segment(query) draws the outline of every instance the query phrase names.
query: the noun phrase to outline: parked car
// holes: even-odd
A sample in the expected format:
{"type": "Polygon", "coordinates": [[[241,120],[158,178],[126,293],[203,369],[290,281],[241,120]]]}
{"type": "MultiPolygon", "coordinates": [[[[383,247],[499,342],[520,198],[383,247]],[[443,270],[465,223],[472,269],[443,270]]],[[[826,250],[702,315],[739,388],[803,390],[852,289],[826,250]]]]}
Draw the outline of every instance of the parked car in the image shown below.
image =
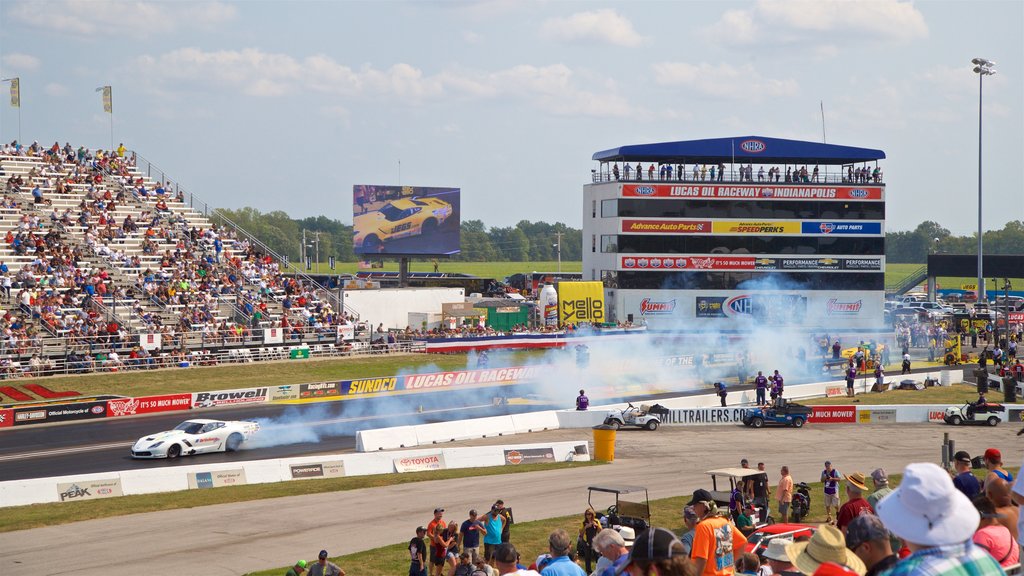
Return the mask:
{"type": "Polygon", "coordinates": [[[790,539],[794,539],[798,537],[809,537],[813,535],[816,530],[815,526],[805,524],[795,523],[781,523],[777,524],[766,525],[757,529],[747,537],[747,543],[743,551],[753,553],[760,556],[766,551],[771,539],[779,537],[790,539]]]}
{"type": "Polygon", "coordinates": [[[760,428],[766,425],[792,426],[801,429],[813,410],[810,406],[806,406],[790,402],[784,398],[778,398],[772,406],[748,409],[744,416],[743,422],[747,427],[760,428]]]}

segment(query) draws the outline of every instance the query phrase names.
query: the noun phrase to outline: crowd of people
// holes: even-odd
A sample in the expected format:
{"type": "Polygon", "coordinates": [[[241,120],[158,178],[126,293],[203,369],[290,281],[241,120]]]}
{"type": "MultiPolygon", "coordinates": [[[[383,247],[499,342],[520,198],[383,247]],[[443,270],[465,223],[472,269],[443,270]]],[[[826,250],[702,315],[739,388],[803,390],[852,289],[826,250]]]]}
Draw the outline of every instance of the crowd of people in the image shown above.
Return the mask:
{"type": "MultiPolygon", "coordinates": [[[[1019,562],[1017,501],[1024,501],[1024,490],[1013,489],[1014,477],[1003,468],[1000,451],[988,448],[982,457],[987,471],[982,480],[973,473],[970,454],[957,452],[952,473],[932,463],[908,464],[898,487],[890,487],[887,471],[841,473],[827,461],[820,476],[827,519],[816,528],[763,537],[749,553],[748,537],[772,508],[778,512],[777,522],[787,522],[794,484],[787,468],[783,465],[774,493],[763,463],[735,487],[727,506],[705,489],[696,490],[682,512],[682,534],[644,524],[634,528],[634,520],[586,509],[576,530],[556,529],[549,534],[546,549],[526,551],[512,543],[513,512],[498,499],[483,516],[471,509],[463,521],[446,520],[444,507],[435,508],[430,522],[417,528],[407,547],[410,576],[615,576],[627,573],[634,576],[868,576],[1001,575],[1019,562]]],[[[313,564],[300,559],[286,575],[344,576],[346,570],[330,560],[325,549],[313,564]]],[[[745,458],[740,466],[750,468],[745,458]]]]}

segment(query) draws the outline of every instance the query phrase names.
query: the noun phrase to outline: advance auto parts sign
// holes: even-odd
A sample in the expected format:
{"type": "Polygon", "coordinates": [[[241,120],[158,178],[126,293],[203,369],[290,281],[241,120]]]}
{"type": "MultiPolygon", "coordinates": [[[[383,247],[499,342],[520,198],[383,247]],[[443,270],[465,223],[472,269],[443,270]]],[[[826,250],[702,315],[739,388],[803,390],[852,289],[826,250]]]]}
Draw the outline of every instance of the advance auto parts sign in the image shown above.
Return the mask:
{"type": "Polygon", "coordinates": [[[507,465],[550,463],[555,462],[553,448],[532,448],[528,449],[522,449],[504,450],[505,464],[507,465]]]}
{"type": "Polygon", "coordinates": [[[120,479],[114,478],[112,479],[100,479],[57,484],[58,497],[61,502],[96,499],[122,496],[123,494],[120,479]]]}
{"type": "Polygon", "coordinates": [[[232,470],[221,470],[209,472],[203,472],[187,473],[189,489],[198,489],[240,485],[246,484],[245,469],[234,469],[232,470]]]}
{"type": "Polygon", "coordinates": [[[302,464],[290,465],[290,474],[292,479],[324,478],[341,477],[345,476],[344,461],[333,461],[331,462],[312,463],[302,464]]]}
{"type": "Polygon", "coordinates": [[[194,393],[192,403],[193,407],[198,408],[267,402],[269,397],[268,392],[268,388],[256,388],[233,390],[194,393]]]}
{"type": "Polygon", "coordinates": [[[396,472],[400,473],[424,471],[445,469],[446,465],[443,453],[438,453],[407,457],[393,459],[396,472]]]}

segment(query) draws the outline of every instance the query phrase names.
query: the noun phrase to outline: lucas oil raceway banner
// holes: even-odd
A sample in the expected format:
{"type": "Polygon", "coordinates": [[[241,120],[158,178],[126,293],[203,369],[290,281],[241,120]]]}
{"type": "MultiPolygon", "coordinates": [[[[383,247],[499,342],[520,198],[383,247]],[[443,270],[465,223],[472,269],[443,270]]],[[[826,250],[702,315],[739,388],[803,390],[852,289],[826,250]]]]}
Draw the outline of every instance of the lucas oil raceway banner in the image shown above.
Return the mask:
{"type": "Polygon", "coordinates": [[[675,271],[680,270],[739,271],[884,271],[884,256],[862,258],[763,256],[687,256],[647,254],[643,255],[619,255],[619,270],[675,271]]]}
{"type": "Polygon", "coordinates": [[[884,188],[879,186],[799,186],[788,184],[778,185],[703,185],[698,183],[658,184],[623,184],[621,188],[621,197],[634,198],[689,198],[735,200],[834,200],[838,201],[851,200],[863,201],[884,199],[884,188]]]}

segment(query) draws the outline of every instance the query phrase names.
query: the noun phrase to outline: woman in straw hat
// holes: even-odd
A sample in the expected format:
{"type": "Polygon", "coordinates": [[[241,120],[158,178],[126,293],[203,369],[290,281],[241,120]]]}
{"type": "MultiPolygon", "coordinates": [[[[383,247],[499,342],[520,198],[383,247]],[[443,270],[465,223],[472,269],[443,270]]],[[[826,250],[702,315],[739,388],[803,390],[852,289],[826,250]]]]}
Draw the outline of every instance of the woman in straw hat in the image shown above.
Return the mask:
{"type": "Polygon", "coordinates": [[[793,565],[802,573],[809,576],[814,574],[822,563],[830,562],[844,566],[862,576],[866,573],[866,568],[862,560],[846,547],[844,535],[841,531],[831,525],[822,525],[807,542],[797,542],[788,546],[786,551],[793,565]]]}

